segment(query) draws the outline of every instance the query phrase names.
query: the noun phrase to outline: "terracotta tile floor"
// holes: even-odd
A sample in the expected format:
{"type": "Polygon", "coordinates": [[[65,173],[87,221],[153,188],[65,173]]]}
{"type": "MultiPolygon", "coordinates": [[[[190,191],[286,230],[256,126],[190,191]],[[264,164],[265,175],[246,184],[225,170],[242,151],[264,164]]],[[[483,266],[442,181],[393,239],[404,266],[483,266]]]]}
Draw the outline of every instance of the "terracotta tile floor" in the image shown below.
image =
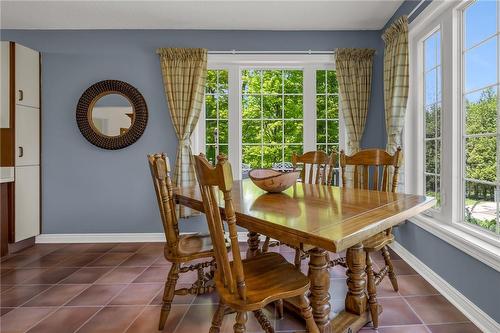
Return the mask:
{"type": "MultiPolygon", "coordinates": [[[[104,333],[157,332],[163,286],[169,267],[163,256],[163,243],[131,243],[122,244],[40,244],[5,258],[0,262],[0,303],[1,307],[0,328],[1,333],[43,332],[60,333],[69,332],[95,332],[104,333]]],[[[399,332],[408,333],[434,332],[445,333],[467,333],[480,332],[475,326],[396,254],[392,253],[400,288],[399,292],[394,292],[388,280],[384,280],[378,288],[378,298],[384,309],[380,319],[379,333],[399,332]]],[[[176,297],[164,332],[177,333],[207,332],[218,301],[216,293],[205,295],[176,297]]],[[[336,267],[330,271],[331,280],[332,310],[338,313],[343,309],[346,289],[345,269],[336,267]]],[[[304,331],[303,321],[289,313],[283,320],[277,319],[273,307],[264,309],[277,332],[295,332],[304,331]]],[[[235,314],[224,317],[223,332],[231,332],[235,314]]],[[[249,316],[247,332],[262,332],[253,316],[249,316]]],[[[184,274],[179,281],[179,286],[189,286],[196,274],[184,274]]],[[[286,258],[293,261],[293,252],[285,247],[271,249],[281,252],[286,258]]],[[[382,256],[375,255],[375,264],[383,262],[382,256]]],[[[368,324],[361,332],[375,332],[368,324]]],[[[303,271],[307,271],[307,263],[303,263],[303,271]]],[[[246,244],[241,244],[241,250],[246,250],[246,244]]]]}

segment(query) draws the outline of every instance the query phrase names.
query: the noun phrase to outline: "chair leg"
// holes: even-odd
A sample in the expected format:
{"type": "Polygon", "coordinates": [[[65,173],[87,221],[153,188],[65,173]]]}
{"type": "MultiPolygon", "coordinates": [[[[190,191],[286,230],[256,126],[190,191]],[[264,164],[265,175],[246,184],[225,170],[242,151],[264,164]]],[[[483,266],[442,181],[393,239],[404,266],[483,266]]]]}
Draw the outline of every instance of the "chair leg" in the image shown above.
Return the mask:
{"type": "Polygon", "coordinates": [[[373,328],[376,329],[378,328],[378,304],[376,294],[375,275],[373,269],[373,264],[369,252],[366,252],[366,262],[367,284],[367,288],[369,299],[368,299],[371,316],[372,320],[373,328]]]}
{"type": "Polygon", "coordinates": [[[387,246],[384,246],[381,250],[385,263],[388,268],[388,272],[389,278],[393,287],[393,290],[396,291],[399,289],[396,275],[394,271],[393,265],[387,246]]]}
{"type": "Polygon", "coordinates": [[[253,312],[255,317],[264,331],[264,332],[269,333],[274,333],[274,329],[268,319],[264,314],[262,310],[261,309],[253,312]]]}
{"type": "Polygon", "coordinates": [[[242,333],[246,332],[246,327],[245,325],[247,321],[247,313],[245,312],[237,312],[236,318],[236,322],[233,327],[234,333],[242,333]]]}
{"type": "Polygon", "coordinates": [[[169,272],[167,280],[165,284],[163,298],[163,302],[160,315],[159,326],[159,330],[163,330],[171,308],[172,301],[174,297],[176,284],[179,277],[180,264],[176,263],[173,263],[171,268],[169,272]]]}
{"type": "Polygon", "coordinates": [[[295,252],[294,264],[298,271],[299,270],[300,272],[301,268],[301,253],[300,249],[296,249],[295,252]]]}
{"type": "Polygon", "coordinates": [[[319,330],[317,325],[314,319],[311,306],[310,307],[310,303],[308,299],[305,295],[301,295],[300,297],[299,295],[299,305],[301,310],[301,314],[304,319],[305,319],[308,332],[313,333],[319,333],[319,330]]]}
{"type": "Polygon", "coordinates": [[[209,333],[219,333],[225,313],[226,305],[221,302],[220,302],[218,307],[212,318],[212,325],[209,331],[209,333]]]}
{"type": "Polygon", "coordinates": [[[261,249],[262,254],[263,253],[267,253],[269,249],[270,239],[270,237],[268,236],[266,236],[264,243],[261,249]]]}
{"type": "Polygon", "coordinates": [[[284,309],[283,300],[279,300],[275,302],[276,312],[277,310],[277,316],[279,319],[283,319],[284,315],[284,309]]]}

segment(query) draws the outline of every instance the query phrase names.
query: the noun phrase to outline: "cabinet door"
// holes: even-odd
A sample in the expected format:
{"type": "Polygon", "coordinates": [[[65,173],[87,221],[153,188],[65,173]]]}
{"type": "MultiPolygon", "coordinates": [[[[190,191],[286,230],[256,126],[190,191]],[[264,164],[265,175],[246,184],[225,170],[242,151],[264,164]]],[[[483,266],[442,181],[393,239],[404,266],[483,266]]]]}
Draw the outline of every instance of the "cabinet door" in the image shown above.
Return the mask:
{"type": "Polygon", "coordinates": [[[40,73],[39,68],[40,63],[39,58],[39,53],[33,50],[18,44],[15,44],[15,81],[16,89],[15,93],[16,97],[16,104],[39,108],[40,73]]]}
{"type": "Polygon", "coordinates": [[[39,165],[40,134],[39,121],[40,110],[36,108],[16,105],[16,113],[15,115],[16,119],[15,126],[16,166],[39,165]]]}
{"type": "Polygon", "coordinates": [[[6,41],[2,41],[0,45],[0,128],[10,128],[10,111],[9,104],[10,82],[9,78],[10,62],[10,56],[9,51],[10,43],[6,41]]]}
{"type": "Polygon", "coordinates": [[[39,166],[23,166],[15,168],[15,240],[16,242],[38,235],[40,232],[40,189],[39,166]]]}

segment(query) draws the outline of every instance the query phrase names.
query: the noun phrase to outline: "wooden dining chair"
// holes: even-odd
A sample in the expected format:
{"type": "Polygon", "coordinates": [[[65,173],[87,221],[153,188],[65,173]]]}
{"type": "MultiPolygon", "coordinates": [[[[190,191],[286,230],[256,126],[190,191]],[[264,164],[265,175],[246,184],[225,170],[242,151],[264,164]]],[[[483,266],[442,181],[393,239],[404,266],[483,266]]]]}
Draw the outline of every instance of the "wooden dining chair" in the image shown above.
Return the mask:
{"type": "Polygon", "coordinates": [[[303,183],[316,184],[331,185],[333,179],[335,163],[335,154],[334,150],[329,156],[326,152],[319,150],[321,151],[310,151],[300,155],[293,153],[292,158],[292,163],[294,170],[295,170],[301,166],[302,172],[300,176],[303,183]]]}
{"type": "MultiPolygon", "coordinates": [[[[335,170],[335,157],[336,155],[334,151],[329,155],[325,152],[320,150],[318,151],[310,151],[300,155],[293,153],[292,158],[292,165],[294,171],[300,168],[301,170],[300,178],[303,183],[313,184],[332,185],[333,177],[335,170]]],[[[297,268],[300,269],[301,261],[307,257],[307,254],[303,253],[301,250],[296,248],[295,258],[294,262],[297,268]]],[[[262,252],[267,252],[270,242],[270,238],[266,237],[262,247],[262,252]]],[[[283,312],[278,309],[279,314],[283,312]]]]}
{"type": "Polygon", "coordinates": [[[310,286],[309,279],[278,253],[270,252],[242,260],[238,242],[235,211],[231,194],[233,183],[231,166],[226,157],[222,155],[217,157],[217,164],[213,167],[203,155],[194,156],[196,171],[207,221],[214,248],[216,261],[215,282],[220,299],[219,305],[213,317],[210,333],[219,332],[226,309],[229,308],[237,312],[236,321],[233,327],[234,332],[241,333],[246,331],[247,312],[253,312],[257,320],[265,332],[274,332],[273,328],[262,311],[263,307],[272,302],[282,299],[297,297],[300,304],[302,315],[306,320],[306,325],[309,332],[320,332],[313,318],[312,309],[306,296],[310,286]],[[223,216],[227,224],[232,252],[233,261],[230,261],[224,245],[224,231],[221,211],[219,207],[223,203],[224,208],[223,216]]]}
{"type": "MultiPolygon", "coordinates": [[[[163,329],[171,308],[172,301],[175,295],[200,294],[213,291],[215,286],[213,282],[213,276],[215,269],[215,264],[214,253],[211,239],[209,234],[199,234],[179,235],[178,221],[175,212],[175,203],[173,199],[173,191],[172,182],[170,176],[170,166],[168,158],[165,154],[156,153],[148,156],[148,160],[165,234],[166,240],[164,251],[165,258],[172,263],[164,289],[163,298],[159,323],[159,331],[163,329]],[[176,289],[176,285],[179,278],[179,273],[186,273],[190,271],[197,271],[197,279],[190,288],[184,288],[176,289]],[[184,264],[196,259],[206,259],[208,260],[187,266],[180,266],[184,264]],[[210,269],[209,273],[205,273],[206,268],[210,269]]],[[[221,243],[223,252],[226,249],[224,243],[221,243]]]]}
{"type": "MultiPolygon", "coordinates": [[[[342,173],[342,183],[344,187],[347,183],[346,168],[351,165],[352,178],[351,181],[354,188],[388,192],[396,192],[398,183],[399,171],[401,160],[401,149],[399,146],[393,156],[381,149],[369,149],[360,151],[351,156],[347,156],[342,149],[340,156],[340,165],[342,173]]],[[[378,328],[378,304],[376,296],[376,286],[388,275],[394,291],[398,291],[398,283],[387,246],[394,241],[394,236],[391,228],[376,235],[363,242],[366,258],[367,288],[373,327],[378,328]],[[384,259],[385,265],[379,272],[374,272],[372,260],[369,253],[381,251],[384,259]]]]}

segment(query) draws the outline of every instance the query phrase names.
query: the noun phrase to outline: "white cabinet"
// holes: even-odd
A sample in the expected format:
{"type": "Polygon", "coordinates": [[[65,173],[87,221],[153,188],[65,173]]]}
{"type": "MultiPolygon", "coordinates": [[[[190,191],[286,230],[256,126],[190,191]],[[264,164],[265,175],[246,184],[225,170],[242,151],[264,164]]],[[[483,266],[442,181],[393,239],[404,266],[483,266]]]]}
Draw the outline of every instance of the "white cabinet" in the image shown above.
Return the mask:
{"type": "Polygon", "coordinates": [[[39,165],[40,143],[40,128],[39,124],[40,114],[40,109],[18,105],[15,106],[15,116],[16,120],[15,129],[15,165],[18,166],[39,165]]]}
{"type": "Polygon", "coordinates": [[[40,68],[39,53],[36,51],[18,44],[15,44],[15,104],[39,108],[40,106],[40,68]]]}
{"type": "Polygon", "coordinates": [[[39,170],[39,166],[24,166],[15,168],[15,240],[16,242],[38,235],[40,232],[40,193],[39,170]]]}

